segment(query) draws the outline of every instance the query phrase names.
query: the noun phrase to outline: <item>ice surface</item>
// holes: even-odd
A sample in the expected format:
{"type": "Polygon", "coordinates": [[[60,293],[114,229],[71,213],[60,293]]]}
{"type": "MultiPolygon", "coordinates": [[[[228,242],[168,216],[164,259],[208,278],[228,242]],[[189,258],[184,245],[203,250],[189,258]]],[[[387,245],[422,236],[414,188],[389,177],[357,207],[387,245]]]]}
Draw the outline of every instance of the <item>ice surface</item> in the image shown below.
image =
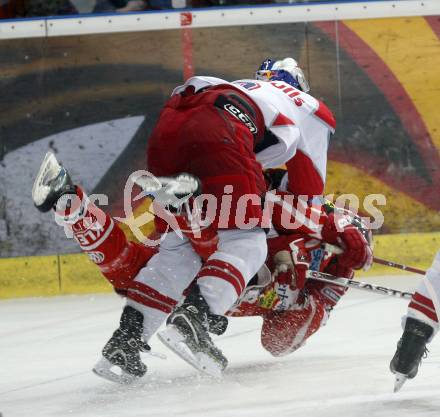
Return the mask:
{"type": "MultiPolygon", "coordinates": [[[[417,378],[408,382],[397,395],[392,392],[394,379],[387,367],[401,333],[400,320],[406,309],[406,301],[351,290],[334,311],[327,325],[311,338],[302,349],[284,358],[273,358],[261,348],[259,340],[260,319],[256,318],[232,318],[228,332],[216,340],[228,357],[230,364],[221,382],[200,376],[188,365],[166,349],[156,338],[152,340],[152,348],[168,355],[168,360],[143,356],[150,369],[144,385],[136,388],[118,386],[98,378],[90,371],[98,359],[100,350],[117,325],[123,301],[115,295],[77,296],[0,301],[0,410],[4,417],[170,417],[285,417],[296,416],[319,417],[410,417],[440,416],[439,338],[431,342],[429,358],[424,361],[417,378]]],[[[417,284],[418,278],[383,277],[373,282],[409,290],[417,284]]]]}

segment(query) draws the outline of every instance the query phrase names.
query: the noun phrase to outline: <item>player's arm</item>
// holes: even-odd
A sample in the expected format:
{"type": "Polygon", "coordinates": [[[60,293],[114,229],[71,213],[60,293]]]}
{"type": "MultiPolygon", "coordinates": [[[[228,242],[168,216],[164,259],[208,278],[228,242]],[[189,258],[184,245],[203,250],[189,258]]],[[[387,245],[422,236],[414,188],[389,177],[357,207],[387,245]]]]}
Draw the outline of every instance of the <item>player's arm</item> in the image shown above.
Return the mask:
{"type": "Polygon", "coordinates": [[[185,89],[192,86],[195,92],[208,87],[216,85],[225,84],[229,84],[229,82],[225,80],[216,77],[202,76],[195,76],[188,79],[184,84],[177,87],[173,90],[172,95],[176,95],[185,91],[185,89]]]}
{"type": "Polygon", "coordinates": [[[351,213],[346,213],[329,209],[328,205],[319,202],[298,197],[286,192],[279,192],[273,193],[268,193],[266,197],[266,204],[273,204],[272,225],[279,234],[299,234],[317,239],[323,242],[339,246],[344,251],[336,257],[338,267],[331,271],[338,275],[346,276],[351,269],[359,269],[370,266],[372,259],[372,251],[367,238],[370,234],[367,229],[364,234],[362,227],[357,227],[353,219],[360,219],[351,213]]]}
{"type": "Polygon", "coordinates": [[[300,131],[294,124],[287,124],[280,126],[274,126],[266,129],[265,135],[262,143],[257,145],[256,150],[256,156],[258,161],[262,164],[263,168],[274,168],[282,165],[294,157],[300,137],[300,131]]]}

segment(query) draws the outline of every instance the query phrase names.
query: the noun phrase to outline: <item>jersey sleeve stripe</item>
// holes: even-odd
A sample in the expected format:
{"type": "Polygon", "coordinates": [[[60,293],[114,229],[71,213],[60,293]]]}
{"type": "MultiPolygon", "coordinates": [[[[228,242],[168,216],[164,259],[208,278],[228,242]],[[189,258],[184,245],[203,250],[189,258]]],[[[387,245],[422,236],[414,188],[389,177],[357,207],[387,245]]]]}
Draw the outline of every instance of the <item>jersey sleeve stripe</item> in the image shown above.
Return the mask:
{"type": "Polygon", "coordinates": [[[319,104],[317,109],[314,114],[317,117],[330,127],[333,134],[336,127],[336,121],[332,113],[328,107],[322,102],[318,101],[319,104]]]}

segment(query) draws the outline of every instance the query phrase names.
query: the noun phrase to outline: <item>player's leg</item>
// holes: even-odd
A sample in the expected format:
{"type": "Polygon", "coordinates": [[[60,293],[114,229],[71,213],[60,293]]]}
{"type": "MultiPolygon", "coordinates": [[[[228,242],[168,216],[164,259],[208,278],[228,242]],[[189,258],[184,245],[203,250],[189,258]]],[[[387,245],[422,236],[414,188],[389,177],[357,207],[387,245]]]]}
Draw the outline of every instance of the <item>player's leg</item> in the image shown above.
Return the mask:
{"type": "Polygon", "coordinates": [[[402,322],[404,329],[402,336],[398,343],[396,351],[390,365],[390,370],[396,374],[396,390],[400,389],[407,378],[414,378],[417,374],[422,359],[426,352],[426,344],[430,342],[439,329],[438,312],[436,307],[439,305],[440,295],[440,251],[436,256],[431,266],[415,292],[408,306],[407,315],[403,318],[402,322]]]}
{"type": "MultiPolygon", "coordinates": [[[[246,219],[255,218],[259,221],[262,214],[260,195],[264,194],[265,184],[260,165],[256,160],[253,151],[253,136],[241,122],[208,103],[193,109],[188,123],[184,123],[177,134],[182,138],[175,146],[181,146],[178,168],[197,176],[202,181],[202,193],[215,197],[218,203],[213,225],[219,229],[219,238],[218,249],[207,261],[197,276],[197,283],[184,303],[170,316],[168,332],[161,333],[161,339],[172,348],[177,349],[176,339],[186,344],[192,352],[216,358],[220,369],[224,368],[226,361],[209,337],[207,319],[210,314],[221,315],[225,313],[242,292],[247,283],[263,264],[267,249],[265,234],[259,227],[249,230],[240,229],[235,223],[240,197],[248,195],[256,196],[257,203],[246,200],[241,217],[246,219]],[[230,200],[228,213],[222,213],[221,206],[222,198],[225,192],[225,186],[230,200]]],[[[170,135],[161,132],[169,132],[169,127],[165,126],[153,133],[153,140],[149,143],[148,161],[153,173],[169,175],[174,173],[164,170],[169,168],[170,162],[166,160],[161,144],[170,140],[170,135]]],[[[176,111],[175,119],[180,117],[180,112],[176,111]]],[[[173,113],[169,110],[163,117],[173,113]]]]}
{"type": "Polygon", "coordinates": [[[235,229],[227,230],[218,230],[219,240],[217,251],[212,255],[209,258],[197,275],[197,283],[203,296],[210,307],[210,311],[215,314],[224,314],[234,303],[241,294],[248,283],[261,267],[267,255],[266,234],[261,228],[247,230],[239,230],[235,229]]]}
{"type": "Polygon", "coordinates": [[[264,231],[259,229],[251,230],[227,230],[219,231],[219,240],[218,249],[204,264],[196,276],[196,280],[182,305],[175,310],[168,320],[169,326],[165,332],[160,333],[161,340],[195,367],[212,375],[220,375],[222,370],[226,367],[227,361],[220,350],[215,346],[210,337],[208,331],[212,331],[209,319],[213,316],[223,316],[239,297],[247,284],[256,273],[263,263],[266,256],[266,236],[264,231]],[[184,342],[191,350],[192,356],[187,356],[178,346],[180,342],[184,342]]]}
{"type": "Polygon", "coordinates": [[[124,233],[110,216],[91,202],[83,190],[73,183],[66,169],[59,165],[53,153],[48,153],[42,164],[34,184],[33,197],[35,204],[39,210],[45,212],[55,209],[55,217],[58,223],[66,228],[71,233],[83,252],[87,253],[90,259],[95,263],[102,273],[117,291],[123,291],[127,289],[129,284],[148,260],[156,253],[158,249],[127,241],[124,233]]]}
{"type": "MultiPolygon", "coordinates": [[[[157,250],[127,240],[123,232],[110,216],[92,203],[82,189],[74,185],[67,171],[60,166],[53,154],[48,154],[42,164],[40,171],[37,176],[33,190],[33,197],[35,204],[40,211],[49,211],[54,207],[57,222],[69,230],[82,249],[99,268],[118,293],[125,295],[136,287],[133,280],[157,250]]],[[[141,376],[146,372],[146,368],[140,359],[140,351],[149,349],[143,339],[143,314],[128,303],[121,316],[120,325],[104,348],[103,355],[108,365],[117,365],[126,373],[117,382],[130,382],[132,376],[141,376]]],[[[106,368],[102,364],[95,371],[111,379],[113,374],[108,373],[106,368]]]]}
{"type": "Polygon", "coordinates": [[[127,305],[131,306],[142,313],[144,317],[143,330],[143,336],[146,341],[151,337],[174,309],[182,297],[185,289],[191,284],[201,267],[201,260],[185,237],[181,238],[173,232],[167,234],[162,242],[158,253],[152,257],[144,268],[140,270],[137,276],[131,283],[127,292],[127,305]]]}
{"type": "Polygon", "coordinates": [[[133,377],[139,377],[145,375],[146,367],[140,359],[140,352],[149,350],[148,341],[173,310],[181,298],[184,290],[188,287],[200,268],[201,262],[186,239],[182,239],[174,233],[168,233],[162,242],[158,253],[154,255],[129,284],[126,293],[127,301],[120,320],[120,325],[103,348],[103,358],[95,367],[95,372],[99,375],[117,382],[133,382],[133,377]],[[124,371],[123,378],[118,378],[109,371],[110,365],[116,365],[124,371]]]}
{"type": "Polygon", "coordinates": [[[124,233],[109,215],[91,202],[83,190],[79,187],[74,185],[66,169],[58,164],[53,154],[48,153],[42,164],[33,188],[33,197],[35,204],[40,211],[46,212],[55,209],[55,217],[58,223],[69,231],[82,249],[96,265],[116,290],[125,290],[139,271],[157,250],[127,240],[124,233]]]}

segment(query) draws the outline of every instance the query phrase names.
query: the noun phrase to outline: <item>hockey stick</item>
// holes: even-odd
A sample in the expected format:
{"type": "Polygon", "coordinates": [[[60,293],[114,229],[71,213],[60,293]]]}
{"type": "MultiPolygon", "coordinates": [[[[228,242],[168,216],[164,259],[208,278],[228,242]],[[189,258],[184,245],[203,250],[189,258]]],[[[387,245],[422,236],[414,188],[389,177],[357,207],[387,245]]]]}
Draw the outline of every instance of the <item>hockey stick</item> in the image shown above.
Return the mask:
{"type": "Polygon", "coordinates": [[[374,257],[373,260],[375,263],[391,267],[405,271],[412,272],[417,274],[424,275],[426,274],[426,271],[413,267],[400,264],[380,258],[374,257]]]}
{"type": "Polygon", "coordinates": [[[412,293],[402,291],[385,287],[375,285],[360,281],[353,280],[346,278],[340,277],[336,277],[332,275],[316,271],[309,270],[306,274],[307,278],[318,281],[341,286],[348,288],[353,288],[387,296],[404,299],[411,299],[413,295],[412,293]]]}

